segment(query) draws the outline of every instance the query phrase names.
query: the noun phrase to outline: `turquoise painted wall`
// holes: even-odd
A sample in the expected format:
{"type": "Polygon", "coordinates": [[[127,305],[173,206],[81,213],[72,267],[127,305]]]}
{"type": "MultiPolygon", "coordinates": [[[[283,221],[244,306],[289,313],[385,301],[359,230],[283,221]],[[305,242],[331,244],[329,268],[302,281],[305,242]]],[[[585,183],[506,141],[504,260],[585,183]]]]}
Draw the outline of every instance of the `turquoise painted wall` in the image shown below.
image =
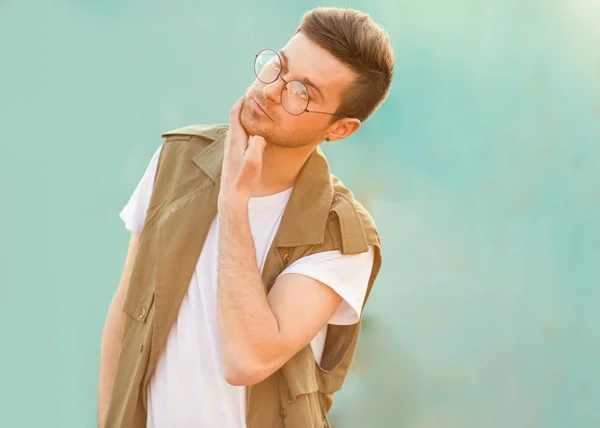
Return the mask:
{"type": "Polygon", "coordinates": [[[591,428],[600,426],[600,279],[600,4],[597,0],[433,1],[278,2],[263,0],[228,2],[188,1],[0,1],[0,193],[0,427],[94,427],[99,346],[106,309],[120,277],[129,237],[117,215],[161,141],[160,132],[188,124],[226,122],[229,108],[253,79],[252,58],[260,48],[283,46],[303,12],[319,4],[351,6],[368,12],[389,31],[397,56],[397,71],[391,96],[379,112],[349,141],[324,146],[333,169],[371,209],[383,236],[385,263],[366,313],[366,324],[357,359],[345,388],[337,397],[332,416],[337,427],[478,428],[591,428]]]}

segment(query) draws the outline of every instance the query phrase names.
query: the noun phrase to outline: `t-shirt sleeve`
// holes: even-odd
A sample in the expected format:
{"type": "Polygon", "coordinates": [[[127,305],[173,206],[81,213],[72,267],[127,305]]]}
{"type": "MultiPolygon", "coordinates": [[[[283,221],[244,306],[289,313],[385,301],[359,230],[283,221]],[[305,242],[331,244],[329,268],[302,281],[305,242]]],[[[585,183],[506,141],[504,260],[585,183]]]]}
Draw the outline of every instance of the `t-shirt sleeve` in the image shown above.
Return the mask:
{"type": "Polygon", "coordinates": [[[359,321],[374,260],[374,248],[369,245],[369,251],[351,255],[344,255],[339,251],[330,251],[309,255],[298,260],[286,268],[279,276],[290,273],[301,274],[315,279],[327,285],[344,299],[327,324],[344,325],[350,325],[359,321]]]}
{"type": "Polygon", "coordinates": [[[127,230],[138,235],[141,234],[147,211],[151,198],[158,161],[162,147],[162,144],[156,151],[152,157],[140,181],[134,190],[127,203],[121,211],[119,215],[124,222],[127,230]]]}

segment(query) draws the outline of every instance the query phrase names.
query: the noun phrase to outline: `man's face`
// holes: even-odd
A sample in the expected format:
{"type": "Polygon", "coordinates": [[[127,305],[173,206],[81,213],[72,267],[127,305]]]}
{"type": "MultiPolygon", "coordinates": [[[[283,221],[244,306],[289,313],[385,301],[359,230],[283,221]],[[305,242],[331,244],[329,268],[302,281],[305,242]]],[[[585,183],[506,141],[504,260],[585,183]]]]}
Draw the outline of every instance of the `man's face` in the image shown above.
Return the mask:
{"type": "MultiPolygon", "coordinates": [[[[289,114],[281,104],[281,92],[286,82],[279,78],[271,83],[264,83],[256,79],[248,90],[241,113],[241,123],[249,135],[261,135],[271,144],[287,147],[298,147],[308,145],[315,145],[323,141],[330,126],[331,115],[305,112],[297,116],[289,114]]],[[[308,90],[309,99],[308,110],[333,113],[337,110],[345,90],[354,78],[354,73],[329,53],[314,43],[301,32],[295,35],[279,53],[282,61],[281,68],[281,76],[285,81],[296,80],[303,82],[308,90]],[[306,84],[307,80],[316,86],[318,90],[310,84],[306,84]]]]}

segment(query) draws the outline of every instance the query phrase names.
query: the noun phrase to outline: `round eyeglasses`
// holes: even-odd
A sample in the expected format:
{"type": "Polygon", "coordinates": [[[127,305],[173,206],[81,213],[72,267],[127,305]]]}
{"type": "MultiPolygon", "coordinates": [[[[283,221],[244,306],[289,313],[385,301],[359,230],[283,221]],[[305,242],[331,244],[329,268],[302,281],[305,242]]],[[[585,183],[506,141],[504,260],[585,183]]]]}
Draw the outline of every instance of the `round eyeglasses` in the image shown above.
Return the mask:
{"type": "Polygon", "coordinates": [[[284,83],[280,96],[282,105],[287,112],[292,115],[297,116],[306,112],[311,113],[325,114],[335,116],[347,117],[347,115],[340,113],[333,113],[310,110],[308,108],[310,98],[307,87],[301,82],[296,80],[287,81],[281,76],[282,64],[281,58],[277,52],[271,49],[263,49],[256,55],[254,63],[254,69],[256,77],[263,83],[268,84],[275,82],[279,77],[284,83]]]}

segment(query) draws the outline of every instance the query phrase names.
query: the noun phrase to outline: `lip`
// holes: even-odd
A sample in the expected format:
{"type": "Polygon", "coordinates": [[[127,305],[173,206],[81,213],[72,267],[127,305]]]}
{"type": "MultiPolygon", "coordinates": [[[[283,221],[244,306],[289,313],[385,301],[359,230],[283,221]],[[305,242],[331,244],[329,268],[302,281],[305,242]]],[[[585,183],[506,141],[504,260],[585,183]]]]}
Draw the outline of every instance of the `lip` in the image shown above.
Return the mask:
{"type": "Polygon", "coordinates": [[[255,108],[258,110],[267,117],[272,120],[271,118],[262,106],[253,98],[253,101],[255,105],[255,108]]]}

